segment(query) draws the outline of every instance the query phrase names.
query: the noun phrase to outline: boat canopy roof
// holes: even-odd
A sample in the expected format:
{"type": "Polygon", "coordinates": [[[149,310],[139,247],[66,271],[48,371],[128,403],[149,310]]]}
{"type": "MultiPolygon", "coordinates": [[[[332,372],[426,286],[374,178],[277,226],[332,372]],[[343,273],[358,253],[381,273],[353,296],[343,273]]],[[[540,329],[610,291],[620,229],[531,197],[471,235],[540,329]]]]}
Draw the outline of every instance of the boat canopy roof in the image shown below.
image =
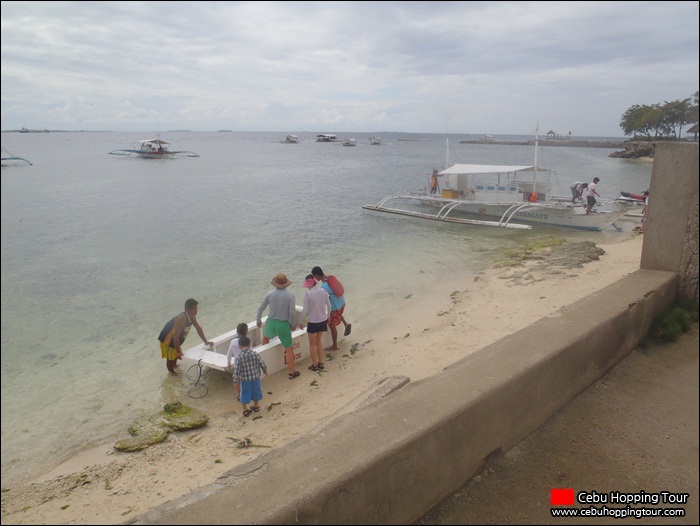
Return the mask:
{"type": "Polygon", "coordinates": [[[530,171],[548,171],[550,170],[532,166],[508,165],[487,165],[465,164],[455,164],[437,174],[439,175],[462,175],[485,174],[507,173],[511,172],[530,171]]]}
{"type": "Polygon", "coordinates": [[[150,144],[167,145],[171,143],[164,141],[160,139],[150,139],[148,140],[144,140],[138,141],[140,145],[141,144],[146,144],[148,143],[150,144]]]}

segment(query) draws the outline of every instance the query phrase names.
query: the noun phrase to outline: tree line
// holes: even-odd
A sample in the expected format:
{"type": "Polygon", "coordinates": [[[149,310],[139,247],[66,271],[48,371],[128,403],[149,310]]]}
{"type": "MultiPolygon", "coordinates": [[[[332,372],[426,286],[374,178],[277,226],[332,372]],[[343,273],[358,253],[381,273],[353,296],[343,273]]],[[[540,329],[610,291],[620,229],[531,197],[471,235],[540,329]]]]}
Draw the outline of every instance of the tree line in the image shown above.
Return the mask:
{"type": "Polygon", "coordinates": [[[685,99],[650,105],[632,105],[621,117],[620,126],[626,136],[632,135],[634,139],[641,135],[649,140],[663,138],[669,139],[680,138],[686,124],[698,124],[698,103],[699,93],[697,90],[693,96],[685,99]]]}

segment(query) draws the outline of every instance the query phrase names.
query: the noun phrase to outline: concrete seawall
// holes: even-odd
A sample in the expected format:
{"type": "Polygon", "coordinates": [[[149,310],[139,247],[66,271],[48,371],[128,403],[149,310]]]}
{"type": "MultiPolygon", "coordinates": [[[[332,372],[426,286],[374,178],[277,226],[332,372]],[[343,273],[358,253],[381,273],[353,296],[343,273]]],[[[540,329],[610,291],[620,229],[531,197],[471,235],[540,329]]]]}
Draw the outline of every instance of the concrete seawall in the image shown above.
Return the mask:
{"type": "Polygon", "coordinates": [[[492,455],[510,449],[614,366],[641,342],[655,318],[666,310],[678,294],[698,300],[698,148],[664,144],[656,154],[650,195],[659,197],[651,209],[640,269],[619,281],[468,356],[434,376],[408,385],[291,443],[231,471],[211,485],[127,522],[131,524],[411,524],[477,474],[492,455]]]}

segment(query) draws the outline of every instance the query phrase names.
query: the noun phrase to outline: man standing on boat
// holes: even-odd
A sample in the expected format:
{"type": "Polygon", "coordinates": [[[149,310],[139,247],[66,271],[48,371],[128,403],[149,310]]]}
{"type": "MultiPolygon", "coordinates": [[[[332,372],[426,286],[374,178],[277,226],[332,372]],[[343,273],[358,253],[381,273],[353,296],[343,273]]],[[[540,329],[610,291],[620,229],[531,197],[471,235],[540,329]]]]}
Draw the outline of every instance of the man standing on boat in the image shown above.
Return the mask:
{"type": "Polygon", "coordinates": [[[576,182],[570,187],[572,195],[572,203],[575,203],[577,199],[582,199],[583,191],[588,188],[588,183],[576,182]]]}
{"type": "Polygon", "coordinates": [[[293,347],[292,333],[296,328],[296,307],[295,296],[286,288],[292,283],[284,273],[278,273],[270,283],[276,288],[266,294],[259,308],[257,315],[257,328],[262,327],[262,314],[269,305],[269,315],[264,327],[262,345],[269,343],[270,339],[278,336],[285,349],[285,359],[288,370],[288,378],[293,381],[301,374],[295,368],[295,361],[293,347]]]}
{"type": "Polygon", "coordinates": [[[600,197],[596,190],[597,184],[600,180],[598,177],[595,177],[592,183],[588,186],[587,199],[587,207],[586,214],[590,214],[594,205],[598,202],[596,201],[595,196],[600,197]]]}
{"type": "Polygon", "coordinates": [[[158,339],[160,343],[162,358],[166,359],[166,366],[168,371],[173,374],[177,374],[175,368],[178,359],[181,359],[183,355],[181,346],[189,333],[191,326],[194,326],[201,339],[209,346],[213,346],[213,342],[207,340],[199,323],[197,322],[196,317],[198,310],[198,302],[194,299],[190,298],[185,301],[185,311],[179,314],[166,323],[159,335],[158,339]]]}
{"type": "Polygon", "coordinates": [[[431,187],[430,194],[436,194],[438,190],[438,173],[437,169],[433,169],[433,171],[431,179],[431,187]]]}

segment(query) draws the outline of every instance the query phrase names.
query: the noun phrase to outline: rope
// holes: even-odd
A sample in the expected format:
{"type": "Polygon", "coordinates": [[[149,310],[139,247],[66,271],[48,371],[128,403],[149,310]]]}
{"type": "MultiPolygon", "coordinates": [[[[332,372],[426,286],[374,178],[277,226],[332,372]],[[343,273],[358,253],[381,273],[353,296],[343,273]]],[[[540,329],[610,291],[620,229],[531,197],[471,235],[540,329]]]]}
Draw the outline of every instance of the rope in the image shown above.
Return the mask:
{"type": "Polygon", "coordinates": [[[186,373],[187,379],[195,382],[193,386],[188,390],[188,395],[190,398],[197,399],[205,397],[208,393],[208,388],[205,383],[200,383],[200,381],[204,375],[208,374],[210,369],[203,367],[200,359],[197,363],[189,367],[186,373]],[[198,373],[196,379],[191,377],[189,372],[196,367],[198,373]],[[199,391],[203,390],[203,394],[198,396],[194,394],[195,390],[199,391]]]}

